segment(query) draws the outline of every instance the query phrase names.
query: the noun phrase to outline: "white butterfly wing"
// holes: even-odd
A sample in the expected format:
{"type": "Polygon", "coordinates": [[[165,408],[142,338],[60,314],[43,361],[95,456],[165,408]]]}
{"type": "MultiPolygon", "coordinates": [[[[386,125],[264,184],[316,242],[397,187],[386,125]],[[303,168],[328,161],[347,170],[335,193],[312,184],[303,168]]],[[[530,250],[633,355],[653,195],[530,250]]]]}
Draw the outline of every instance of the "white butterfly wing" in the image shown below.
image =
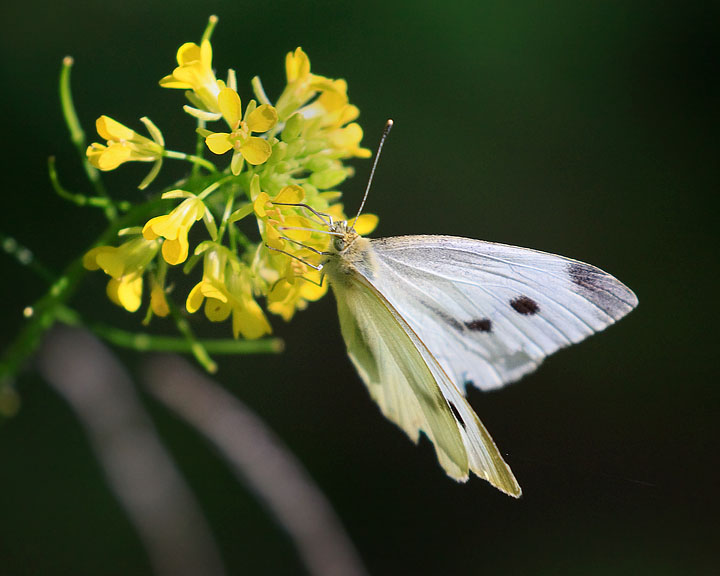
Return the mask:
{"type": "Polygon", "coordinates": [[[370,240],[373,257],[355,263],[356,268],[386,299],[420,337],[453,381],[461,390],[468,380],[481,389],[492,389],[513,381],[536,368],[545,357],[563,347],[579,341],[617,321],[637,305],[637,297],[614,277],[591,265],[552,254],[505,245],[449,236],[407,236],[370,240]]]}
{"type": "Polygon", "coordinates": [[[424,432],[434,445],[438,459],[449,476],[461,481],[467,480],[469,469],[506,493],[518,497],[521,490],[510,469],[499,453],[492,439],[466,400],[427,348],[392,305],[364,278],[357,274],[339,276],[328,269],[337,301],[341,327],[349,355],[370,392],[385,416],[397,424],[417,443],[420,431],[424,432]]]}

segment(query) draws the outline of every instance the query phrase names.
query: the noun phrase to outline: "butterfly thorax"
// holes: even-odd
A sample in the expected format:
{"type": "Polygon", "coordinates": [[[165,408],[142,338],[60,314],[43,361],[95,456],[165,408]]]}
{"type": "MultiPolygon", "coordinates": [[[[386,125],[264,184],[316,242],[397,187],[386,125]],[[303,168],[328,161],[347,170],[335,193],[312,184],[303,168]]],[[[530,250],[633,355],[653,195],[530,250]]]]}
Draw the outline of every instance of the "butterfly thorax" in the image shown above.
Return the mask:
{"type": "Polygon", "coordinates": [[[329,253],[324,264],[324,269],[331,282],[336,282],[342,277],[353,274],[356,269],[356,263],[360,261],[366,262],[372,258],[372,251],[369,240],[361,236],[343,220],[332,224],[328,230],[333,234],[329,249],[329,253]]]}

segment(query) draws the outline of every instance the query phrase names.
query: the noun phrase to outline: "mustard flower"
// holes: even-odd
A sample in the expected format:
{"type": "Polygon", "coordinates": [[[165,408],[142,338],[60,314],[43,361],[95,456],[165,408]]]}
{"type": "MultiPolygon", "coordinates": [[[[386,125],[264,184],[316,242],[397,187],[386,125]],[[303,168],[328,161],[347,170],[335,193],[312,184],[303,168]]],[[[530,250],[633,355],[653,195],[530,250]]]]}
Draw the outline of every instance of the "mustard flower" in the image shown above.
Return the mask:
{"type": "Polygon", "coordinates": [[[194,314],[205,302],[205,316],[214,323],[224,321],[232,314],[233,335],[236,339],[240,335],[247,339],[256,339],[271,332],[271,328],[261,308],[253,298],[249,270],[226,248],[214,243],[207,242],[200,246],[198,252],[204,252],[203,269],[203,279],[191,290],[186,302],[187,311],[194,314]]]}
{"type": "Polygon", "coordinates": [[[162,256],[168,264],[174,265],[182,263],[187,259],[189,248],[188,233],[195,222],[204,218],[207,226],[212,220],[212,216],[201,198],[191,193],[178,190],[164,194],[162,198],[179,197],[187,198],[168,214],[153,218],[147,222],[143,228],[143,235],[148,241],[161,237],[165,239],[162,245],[162,256]]]}
{"type": "Polygon", "coordinates": [[[169,305],[167,301],[167,296],[165,288],[157,280],[153,279],[150,297],[150,307],[154,315],[161,317],[165,317],[169,315],[170,311],[169,305]]]}
{"type": "Polygon", "coordinates": [[[113,302],[131,312],[137,311],[141,303],[143,283],[143,275],[147,267],[157,254],[159,247],[159,241],[153,240],[147,240],[140,235],[117,247],[107,246],[102,246],[91,249],[83,258],[83,264],[86,269],[93,270],[101,269],[111,277],[107,287],[107,295],[113,302]]]}
{"type": "Polygon", "coordinates": [[[199,46],[195,43],[189,42],[182,45],[178,50],[176,57],[178,65],[170,75],[166,76],[160,80],[160,86],[167,88],[190,90],[186,95],[196,108],[185,107],[186,112],[206,120],[214,120],[219,119],[221,115],[218,103],[218,96],[226,84],[222,81],[217,79],[212,68],[212,47],[209,39],[204,39],[199,46]]]}
{"type": "Polygon", "coordinates": [[[277,113],[274,107],[264,104],[258,107],[253,99],[247,106],[243,119],[241,100],[236,91],[230,88],[223,88],[218,97],[219,108],[230,128],[231,132],[227,133],[220,132],[216,133],[208,132],[205,140],[208,147],[213,153],[220,155],[232,149],[233,153],[231,167],[233,174],[237,175],[241,172],[244,160],[253,165],[263,164],[270,157],[272,150],[270,143],[265,139],[251,135],[253,133],[263,133],[274,127],[278,120],[277,113]]]}
{"type": "Polygon", "coordinates": [[[107,141],[106,145],[98,143],[93,143],[87,148],[86,153],[89,161],[94,167],[104,171],[113,170],[122,164],[130,161],[155,162],[154,166],[139,187],[143,189],[148,186],[157,175],[161,167],[164,150],[164,139],[158,128],[146,117],[141,118],[151,136],[152,140],[138,134],[129,128],[107,116],[103,115],[96,120],[96,128],[99,135],[107,141]]]}
{"type": "Polygon", "coordinates": [[[322,279],[321,272],[313,269],[298,260],[293,259],[287,262],[287,268],[285,276],[274,284],[267,297],[267,307],[269,311],[280,316],[286,321],[290,321],[297,310],[305,310],[309,301],[316,301],[323,297],[328,291],[328,283],[322,279]]]}
{"type": "Polygon", "coordinates": [[[304,216],[298,215],[298,208],[281,205],[301,203],[306,197],[303,188],[297,185],[289,185],[282,188],[278,194],[271,198],[266,192],[258,193],[253,202],[253,210],[258,220],[261,235],[267,245],[275,249],[288,250],[292,252],[296,251],[299,244],[292,243],[288,244],[280,237],[287,237],[297,242],[309,245],[312,244],[312,231],[306,230],[314,226],[313,221],[304,216]],[[296,230],[292,228],[302,228],[305,230],[296,230]]]}
{"type": "Polygon", "coordinates": [[[299,108],[315,96],[318,92],[335,91],[342,87],[336,84],[334,80],[310,72],[310,60],[306,53],[299,47],[294,51],[286,54],[286,71],[287,85],[277,102],[278,115],[281,121],[285,121],[299,108]]]}

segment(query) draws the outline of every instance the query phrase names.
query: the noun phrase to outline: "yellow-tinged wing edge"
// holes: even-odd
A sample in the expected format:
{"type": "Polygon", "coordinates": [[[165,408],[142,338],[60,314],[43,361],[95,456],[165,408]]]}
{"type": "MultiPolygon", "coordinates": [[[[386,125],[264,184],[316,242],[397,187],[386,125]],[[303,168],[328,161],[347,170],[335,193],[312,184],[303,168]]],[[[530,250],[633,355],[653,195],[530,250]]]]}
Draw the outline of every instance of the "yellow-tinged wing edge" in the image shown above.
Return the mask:
{"type": "Polygon", "coordinates": [[[418,441],[420,431],[424,432],[434,446],[439,462],[448,475],[458,481],[466,481],[471,471],[505,493],[519,498],[521,490],[512,472],[501,456],[492,439],[472,408],[419,337],[396,310],[366,278],[359,274],[353,274],[342,281],[331,283],[336,297],[342,333],[351,359],[374,399],[385,416],[403,429],[414,442],[418,441]]]}

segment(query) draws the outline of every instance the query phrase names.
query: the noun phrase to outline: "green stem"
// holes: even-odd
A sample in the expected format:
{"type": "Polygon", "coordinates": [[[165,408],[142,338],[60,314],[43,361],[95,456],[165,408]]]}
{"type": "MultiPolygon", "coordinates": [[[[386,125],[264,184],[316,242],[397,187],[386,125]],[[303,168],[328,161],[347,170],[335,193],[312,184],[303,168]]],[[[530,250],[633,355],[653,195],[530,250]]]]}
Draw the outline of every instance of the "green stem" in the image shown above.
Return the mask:
{"type": "MultiPolygon", "coordinates": [[[[55,157],[48,157],[48,168],[51,184],[56,193],[62,198],[78,206],[90,206],[105,209],[113,203],[108,197],[91,197],[77,193],[73,193],[64,188],[60,182],[55,165],[55,157]]],[[[116,207],[123,212],[127,212],[131,208],[132,204],[126,201],[122,201],[117,203],[116,207]]]]}
{"type": "Polygon", "coordinates": [[[177,328],[184,337],[185,342],[190,351],[207,372],[214,374],[217,370],[217,365],[212,359],[209,354],[203,343],[196,338],[188,322],[180,313],[172,301],[168,301],[171,313],[177,328]]]}
{"type": "MultiPolygon", "coordinates": [[[[147,351],[185,353],[193,353],[192,347],[186,338],[156,335],[147,333],[126,331],[115,327],[100,323],[85,324],[76,311],[66,307],[60,307],[56,316],[58,321],[73,326],[84,326],[88,328],[99,337],[114,345],[144,352],[147,351]]],[[[279,337],[255,340],[217,339],[201,339],[197,340],[208,353],[219,354],[276,354],[284,351],[284,342],[279,337]]]]}
{"type": "MultiPolygon", "coordinates": [[[[200,158],[204,158],[205,146],[205,139],[199,132],[196,134],[195,157],[200,158]]],[[[197,163],[193,163],[191,171],[191,179],[197,176],[201,165],[197,163]]],[[[198,119],[198,131],[205,129],[206,124],[204,120],[198,119]]]]}
{"type": "Polygon", "coordinates": [[[217,238],[217,242],[222,242],[223,237],[228,224],[229,217],[233,210],[236,193],[235,192],[235,187],[231,187],[228,191],[228,197],[226,203],[225,210],[222,219],[220,228],[218,232],[217,238]]]}
{"type": "MultiPolygon", "coordinates": [[[[97,325],[92,325],[90,330],[109,342],[118,346],[130,348],[139,351],[156,351],[186,353],[194,353],[194,351],[186,340],[178,337],[166,337],[141,333],[128,332],[105,326],[97,325]]],[[[282,352],[284,345],[282,340],[278,338],[251,340],[219,339],[215,340],[201,339],[196,340],[208,353],[217,354],[274,354],[282,352]]]]}
{"type": "MultiPolygon", "coordinates": [[[[85,272],[81,256],[70,263],[59,278],[52,284],[47,293],[31,306],[26,309],[25,316],[29,319],[16,337],[0,358],[0,388],[12,382],[17,373],[39,345],[44,334],[56,321],[58,312],[72,296],[85,272]]],[[[104,245],[110,243],[116,236],[118,231],[142,220],[156,210],[162,200],[156,200],[140,205],[108,225],[93,245],[104,245]]]]}
{"type": "Polygon", "coordinates": [[[196,166],[201,166],[205,168],[210,172],[216,172],[217,170],[214,164],[207,160],[197,155],[192,155],[180,152],[165,150],[162,155],[167,158],[186,160],[192,163],[196,166]]]}
{"type": "Polygon", "coordinates": [[[266,94],[263,86],[259,76],[252,77],[251,83],[254,94],[260,103],[261,104],[272,105],[271,101],[266,94]]]}
{"type": "Polygon", "coordinates": [[[88,178],[95,190],[97,195],[105,199],[107,203],[103,208],[108,221],[113,221],[117,216],[117,211],[106,190],[101,180],[99,171],[92,166],[87,159],[85,134],[80,123],[75,109],[71,91],[70,74],[73,63],[73,59],[69,56],[64,58],[60,76],[59,89],[61,105],[64,118],[69,131],[71,140],[80,155],[83,167],[88,178]]]}

